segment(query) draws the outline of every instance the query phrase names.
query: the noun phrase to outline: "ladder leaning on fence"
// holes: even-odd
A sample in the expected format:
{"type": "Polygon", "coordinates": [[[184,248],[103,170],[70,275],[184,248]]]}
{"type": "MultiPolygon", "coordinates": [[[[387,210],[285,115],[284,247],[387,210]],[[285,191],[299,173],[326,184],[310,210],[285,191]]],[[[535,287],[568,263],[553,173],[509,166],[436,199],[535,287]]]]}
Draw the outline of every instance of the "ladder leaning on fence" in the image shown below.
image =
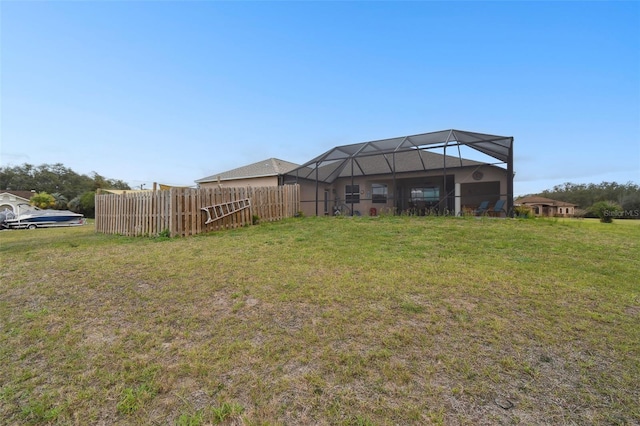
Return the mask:
{"type": "Polygon", "coordinates": [[[205,223],[205,225],[237,212],[250,207],[250,198],[238,200],[201,208],[203,210],[207,212],[207,220],[205,223]]]}

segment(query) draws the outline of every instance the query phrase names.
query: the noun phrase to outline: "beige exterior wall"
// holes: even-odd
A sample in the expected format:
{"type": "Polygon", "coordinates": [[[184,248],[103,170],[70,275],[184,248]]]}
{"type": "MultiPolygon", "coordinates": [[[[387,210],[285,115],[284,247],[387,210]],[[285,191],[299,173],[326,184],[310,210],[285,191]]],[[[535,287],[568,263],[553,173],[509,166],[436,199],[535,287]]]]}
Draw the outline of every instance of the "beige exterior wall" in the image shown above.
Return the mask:
{"type": "MultiPolygon", "coordinates": [[[[316,216],[316,186],[315,181],[302,180],[299,182],[300,186],[300,208],[303,213],[308,216],[316,216]]],[[[327,214],[331,215],[335,204],[335,199],[334,186],[320,182],[318,185],[318,191],[317,214],[320,216],[325,215],[325,207],[326,205],[327,214]]]]}
{"type": "Polygon", "coordinates": [[[571,206],[564,206],[560,207],[549,205],[533,203],[523,203],[523,205],[530,207],[536,216],[558,217],[573,217],[575,214],[575,207],[571,206]]]}
{"type": "MultiPolygon", "coordinates": [[[[365,216],[371,214],[371,209],[375,208],[377,214],[381,211],[393,211],[395,199],[398,203],[402,203],[406,209],[408,196],[411,187],[428,186],[440,186],[440,198],[444,197],[442,185],[442,169],[428,172],[415,172],[396,175],[395,183],[397,188],[393,188],[394,180],[390,174],[376,176],[356,177],[352,180],[354,185],[359,185],[360,199],[358,203],[354,203],[354,210],[365,216]],[[387,185],[387,203],[372,202],[372,186],[375,184],[387,185]],[[393,194],[398,187],[404,192],[400,194],[393,194]]],[[[491,202],[491,206],[500,198],[506,200],[506,170],[500,168],[488,166],[447,170],[447,191],[453,194],[456,182],[461,184],[461,208],[472,209],[486,199],[491,202]],[[483,176],[478,180],[473,178],[474,171],[481,171],[483,176]],[[486,188],[491,188],[491,194],[486,194],[486,188]]],[[[341,178],[332,184],[318,183],[317,215],[332,214],[336,204],[346,204],[350,209],[351,205],[345,201],[345,190],[347,185],[351,185],[351,178],[341,178]]],[[[316,182],[311,180],[300,180],[301,208],[305,215],[316,215],[316,182]]],[[[455,202],[452,196],[450,200],[453,209],[455,202]]]]}
{"type": "Polygon", "coordinates": [[[17,212],[17,206],[21,204],[29,204],[29,200],[22,197],[7,193],[0,193],[0,211],[4,211],[5,209],[9,210],[13,212],[17,212]]]}
{"type": "MultiPolygon", "coordinates": [[[[278,186],[278,176],[265,176],[263,177],[259,177],[242,179],[226,180],[221,181],[222,187],[248,187],[246,186],[255,187],[259,187],[278,186]]],[[[218,181],[208,182],[199,184],[200,187],[218,187],[218,181]]]]}
{"type": "Polygon", "coordinates": [[[489,201],[489,208],[491,209],[499,199],[507,201],[507,173],[505,169],[494,167],[483,167],[479,169],[483,176],[479,180],[475,180],[473,172],[475,169],[470,173],[463,171],[456,174],[456,183],[461,183],[460,200],[460,205],[462,212],[470,213],[474,210],[484,201],[489,201]]]}
{"type": "Polygon", "coordinates": [[[559,216],[566,217],[570,217],[574,215],[574,207],[566,206],[567,207],[563,206],[564,207],[557,207],[556,210],[556,215],[559,216]]]}

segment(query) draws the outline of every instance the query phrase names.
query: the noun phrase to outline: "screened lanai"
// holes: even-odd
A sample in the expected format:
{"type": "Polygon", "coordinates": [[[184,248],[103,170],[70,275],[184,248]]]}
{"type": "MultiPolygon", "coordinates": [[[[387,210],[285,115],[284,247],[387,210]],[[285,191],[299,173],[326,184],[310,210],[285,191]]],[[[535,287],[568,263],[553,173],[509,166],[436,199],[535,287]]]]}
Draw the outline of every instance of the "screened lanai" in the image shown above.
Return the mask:
{"type": "Polygon", "coordinates": [[[459,214],[474,207],[486,199],[495,203],[498,199],[505,202],[505,212],[511,213],[513,208],[513,137],[500,136],[454,129],[338,146],[316,157],[284,176],[284,183],[299,183],[301,187],[301,201],[306,214],[331,214],[332,206],[347,205],[349,214],[365,214],[387,206],[397,212],[413,208],[422,204],[434,211],[459,214]],[[469,158],[463,158],[462,149],[478,153],[469,158]]]}

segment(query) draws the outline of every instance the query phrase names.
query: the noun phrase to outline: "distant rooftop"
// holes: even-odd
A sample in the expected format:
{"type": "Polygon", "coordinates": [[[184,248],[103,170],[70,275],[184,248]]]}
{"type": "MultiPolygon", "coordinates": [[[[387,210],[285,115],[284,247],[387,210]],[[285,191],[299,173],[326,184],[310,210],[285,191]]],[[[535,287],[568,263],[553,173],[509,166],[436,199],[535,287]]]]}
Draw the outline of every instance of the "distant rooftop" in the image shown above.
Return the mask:
{"type": "Polygon", "coordinates": [[[528,196],[524,197],[520,197],[513,202],[516,204],[533,204],[553,206],[560,207],[576,207],[576,204],[569,203],[557,200],[550,199],[545,197],[537,196],[528,196]]]}
{"type": "Polygon", "coordinates": [[[7,193],[20,197],[24,199],[30,200],[30,199],[34,194],[35,196],[35,192],[28,191],[22,190],[13,190],[8,189],[4,190],[0,190],[0,193],[7,193]]]}
{"type": "Polygon", "coordinates": [[[286,173],[300,166],[294,163],[275,158],[270,158],[265,160],[254,163],[227,171],[215,174],[196,180],[195,183],[203,183],[221,181],[255,178],[260,177],[278,176],[286,173]]]}

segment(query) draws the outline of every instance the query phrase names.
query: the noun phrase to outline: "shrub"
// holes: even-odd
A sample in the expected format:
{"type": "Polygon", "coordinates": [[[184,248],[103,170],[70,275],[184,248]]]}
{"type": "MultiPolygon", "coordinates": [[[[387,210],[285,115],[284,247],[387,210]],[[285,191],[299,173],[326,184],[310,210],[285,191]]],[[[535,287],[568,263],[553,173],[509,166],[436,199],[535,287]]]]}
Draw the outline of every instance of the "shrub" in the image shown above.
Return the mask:
{"type": "Polygon", "coordinates": [[[30,204],[34,205],[34,206],[39,208],[46,209],[53,207],[56,203],[55,199],[52,195],[45,192],[41,192],[34,195],[30,198],[30,204]]]}
{"type": "Polygon", "coordinates": [[[68,205],[69,209],[75,212],[82,213],[87,217],[94,218],[95,216],[95,192],[91,191],[83,193],[82,195],[76,197],[69,201],[68,205]]]}
{"type": "Polygon", "coordinates": [[[396,212],[395,209],[395,207],[383,206],[378,209],[378,216],[384,217],[385,216],[394,216],[396,212]]]}
{"type": "Polygon", "coordinates": [[[577,218],[582,218],[586,217],[589,213],[589,211],[585,209],[575,208],[574,211],[574,217],[577,218]]]}
{"type": "Polygon", "coordinates": [[[614,217],[620,214],[621,210],[622,211],[620,206],[613,202],[603,201],[593,204],[589,209],[589,211],[596,216],[600,218],[600,222],[605,223],[611,223],[614,217]]]}
{"type": "Polygon", "coordinates": [[[521,218],[533,218],[534,216],[533,212],[531,208],[527,206],[516,206],[514,210],[515,212],[516,217],[521,218]]]}

